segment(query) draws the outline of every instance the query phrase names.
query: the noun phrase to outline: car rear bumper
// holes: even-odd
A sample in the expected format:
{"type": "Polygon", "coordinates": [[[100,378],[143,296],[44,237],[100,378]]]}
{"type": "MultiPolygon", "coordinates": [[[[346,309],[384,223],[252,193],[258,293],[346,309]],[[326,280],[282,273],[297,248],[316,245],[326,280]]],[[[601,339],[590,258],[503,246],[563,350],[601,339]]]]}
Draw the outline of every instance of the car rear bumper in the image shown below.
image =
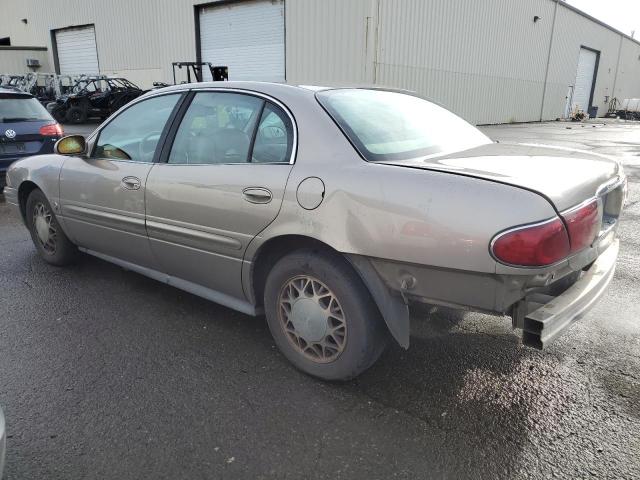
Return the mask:
{"type": "Polygon", "coordinates": [[[556,338],[574,322],[582,317],[595,304],[605,291],[614,275],[619,249],[619,240],[615,239],[608,247],[582,275],[577,281],[561,294],[555,297],[542,294],[535,294],[526,298],[515,308],[516,316],[514,324],[523,329],[523,344],[540,349],[556,338]]]}
{"type": "Polygon", "coordinates": [[[376,277],[381,280],[392,295],[401,297],[405,304],[415,302],[439,305],[494,314],[512,316],[513,327],[523,329],[523,343],[534,348],[543,348],[588,311],[602,295],[614,274],[620,241],[615,238],[615,230],[611,230],[591,249],[589,254],[573,260],[574,265],[541,275],[505,275],[451,270],[426,266],[394,262],[380,259],[369,259],[376,277]]]}

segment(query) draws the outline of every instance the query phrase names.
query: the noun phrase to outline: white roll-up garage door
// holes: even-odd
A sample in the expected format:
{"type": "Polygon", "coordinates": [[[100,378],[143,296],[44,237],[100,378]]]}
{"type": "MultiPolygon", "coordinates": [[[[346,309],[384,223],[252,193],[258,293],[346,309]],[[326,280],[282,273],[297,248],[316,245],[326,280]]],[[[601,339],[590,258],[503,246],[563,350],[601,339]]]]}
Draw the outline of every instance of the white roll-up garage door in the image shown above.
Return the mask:
{"type": "Polygon", "coordinates": [[[95,30],[93,26],[85,26],[87,27],[72,28],[55,31],[55,35],[59,68],[61,74],[87,74],[94,75],[99,74],[99,68],[95,34],[95,30]]]}
{"type": "MultiPolygon", "coordinates": [[[[248,80],[284,82],[285,78],[284,2],[280,0],[261,0],[205,7],[200,10],[200,44],[202,61],[229,67],[229,80],[248,80]]],[[[211,80],[208,71],[204,78],[211,80]]]]}
{"type": "Polygon", "coordinates": [[[574,92],[573,94],[572,107],[575,111],[576,107],[587,113],[590,106],[589,102],[591,95],[592,86],[595,79],[595,70],[598,56],[596,52],[585,48],[580,49],[574,92]]]}

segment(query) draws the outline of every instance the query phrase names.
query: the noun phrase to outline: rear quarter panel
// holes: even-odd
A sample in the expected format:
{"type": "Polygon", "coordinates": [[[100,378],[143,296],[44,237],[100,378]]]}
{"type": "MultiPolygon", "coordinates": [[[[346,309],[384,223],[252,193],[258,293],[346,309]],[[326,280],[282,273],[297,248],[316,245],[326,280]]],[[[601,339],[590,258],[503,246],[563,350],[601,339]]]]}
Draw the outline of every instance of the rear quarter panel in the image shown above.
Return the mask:
{"type": "Polygon", "coordinates": [[[496,273],[496,262],[489,253],[489,244],[495,234],[510,227],[552,218],[556,213],[551,204],[539,194],[514,186],[458,174],[372,163],[363,160],[315,99],[297,99],[280,98],[290,106],[297,123],[299,143],[294,167],[288,180],[283,203],[278,217],[249,246],[244,258],[249,265],[264,241],[283,235],[297,234],[314,238],[327,244],[340,252],[444,268],[490,273],[496,273]],[[306,210],[299,205],[296,196],[298,185],[307,177],[319,177],[325,185],[325,197],[315,210],[306,210]]]}
{"type": "Polygon", "coordinates": [[[275,236],[294,233],[315,238],[331,246],[340,252],[444,268],[491,273],[496,273],[496,263],[489,251],[489,244],[496,233],[516,225],[540,221],[555,216],[555,211],[546,199],[535,193],[515,187],[459,175],[361,162],[334,170],[310,174],[305,168],[293,169],[280,215],[260,236],[265,239],[275,236]],[[312,175],[322,178],[326,191],[324,200],[316,210],[305,210],[298,205],[296,198],[296,186],[306,177],[312,175]]]}

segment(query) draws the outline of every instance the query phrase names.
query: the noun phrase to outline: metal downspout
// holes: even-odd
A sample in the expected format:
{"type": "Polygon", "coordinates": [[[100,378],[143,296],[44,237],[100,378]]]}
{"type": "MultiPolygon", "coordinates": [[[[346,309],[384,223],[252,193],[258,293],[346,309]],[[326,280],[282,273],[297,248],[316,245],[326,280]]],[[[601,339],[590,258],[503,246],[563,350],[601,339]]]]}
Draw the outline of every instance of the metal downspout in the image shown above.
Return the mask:
{"type": "Polygon", "coordinates": [[[616,98],[616,94],[615,91],[617,83],[618,74],[622,48],[624,38],[623,35],[620,35],[620,40],[619,44],[618,55],[615,72],[614,77],[613,86],[610,99],[616,98]]]}
{"type": "Polygon", "coordinates": [[[553,43],[555,31],[557,11],[558,7],[558,0],[555,0],[554,12],[553,17],[552,24],[551,35],[548,52],[547,61],[545,72],[545,77],[543,87],[541,107],[540,114],[540,121],[543,121],[543,117],[545,104],[546,94],[548,79],[549,69],[550,63],[550,59],[552,52],[553,43]]]}

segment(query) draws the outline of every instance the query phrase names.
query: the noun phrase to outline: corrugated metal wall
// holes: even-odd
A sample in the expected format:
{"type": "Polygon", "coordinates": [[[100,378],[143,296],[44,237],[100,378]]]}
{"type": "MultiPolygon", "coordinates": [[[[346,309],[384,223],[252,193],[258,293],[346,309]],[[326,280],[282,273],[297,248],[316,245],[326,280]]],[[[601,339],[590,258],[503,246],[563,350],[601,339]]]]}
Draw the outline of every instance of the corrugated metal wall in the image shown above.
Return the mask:
{"type": "Polygon", "coordinates": [[[286,33],[287,81],[295,83],[321,84],[325,82],[340,83],[346,82],[373,83],[373,63],[375,48],[376,2],[371,0],[286,0],[286,33]]]}
{"type": "MultiPolygon", "coordinates": [[[[286,77],[290,83],[373,83],[415,90],[441,103],[474,123],[494,123],[554,119],[562,115],[569,85],[574,84],[580,45],[601,51],[594,98],[601,115],[606,112],[605,96],[640,96],[640,45],[552,0],[285,0],[286,28],[286,77]],[[534,15],[542,18],[534,23],[534,15]]],[[[10,36],[13,44],[48,46],[51,55],[50,30],[76,25],[94,24],[101,71],[125,76],[147,88],[154,81],[171,81],[171,61],[196,59],[194,4],[205,3],[197,0],[46,0],[3,0],[0,22],[0,37],[10,36]]]]}
{"type": "Polygon", "coordinates": [[[466,0],[438,0],[428,1],[385,0],[381,2],[377,83],[415,90],[443,104],[474,123],[538,120],[543,88],[551,21],[533,23],[534,15],[550,18],[553,6],[548,0],[530,0],[522,3],[509,0],[496,0],[489,2],[470,2],[466,0]]]}
{"type": "Polygon", "coordinates": [[[194,4],[201,3],[193,0],[146,0],[142,1],[120,0],[25,0],[2,0],[2,14],[0,18],[0,31],[3,36],[9,36],[13,45],[36,45],[49,47],[51,66],[53,62],[50,30],[88,24],[95,24],[97,48],[101,73],[122,75],[148,88],[153,81],[171,81],[171,61],[195,60],[195,45],[194,4]],[[20,22],[24,17],[28,20],[27,24],[20,22]]]}
{"type": "Polygon", "coordinates": [[[640,61],[640,45],[626,38],[622,38],[621,45],[620,56],[618,64],[614,96],[621,100],[624,98],[640,98],[640,75],[639,71],[640,61]]]}
{"type": "MultiPolygon", "coordinates": [[[[614,32],[565,7],[558,8],[551,58],[544,112],[544,119],[550,119],[561,117],[563,113],[568,86],[574,84],[575,80],[580,47],[583,46],[600,51],[600,56],[593,99],[593,105],[598,107],[600,116],[606,112],[608,107],[604,97],[612,95],[621,36],[614,32]]],[[[636,70],[640,76],[640,67],[636,70]]]]}
{"type": "Polygon", "coordinates": [[[343,82],[364,82],[414,90],[442,104],[474,123],[504,123],[554,119],[563,116],[569,85],[574,85],[580,47],[584,46],[601,51],[592,105],[599,107],[599,116],[607,113],[607,97],[638,96],[640,85],[640,45],[562,4],[551,0],[488,0],[471,2],[467,0],[367,0],[339,1],[287,0],[287,80],[294,83],[343,82]],[[617,69],[618,81],[613,92],[617,69]]]}

